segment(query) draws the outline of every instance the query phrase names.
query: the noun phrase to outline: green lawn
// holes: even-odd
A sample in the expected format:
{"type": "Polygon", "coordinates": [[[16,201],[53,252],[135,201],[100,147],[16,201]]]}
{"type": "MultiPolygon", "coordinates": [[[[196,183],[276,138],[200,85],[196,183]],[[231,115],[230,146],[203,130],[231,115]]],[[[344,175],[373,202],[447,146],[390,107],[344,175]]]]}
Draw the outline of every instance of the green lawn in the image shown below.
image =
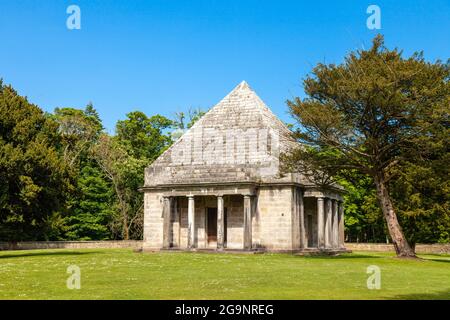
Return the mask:
{"type": "Polygon", "coordinates": [[[44,250],[0,252],[0,299],[450,299],[450,255],[424,255],[422,261],[400,260],[389,254],[360,252],[333,257],[304,257],[285,254],[260,254],[254,255],[234,254],[178,253],[135,253],[130,250],[111,249],[107,250],[44,250]],[[81,290],[68,290],[65,281],[70,275],[66,273],[68,265],[78,265],[81,270],[81,290]],[[377,265],[381,270],[381,290],[368,290],[366,283],[368,276],[365,269],[370,265],[377,265]]]}

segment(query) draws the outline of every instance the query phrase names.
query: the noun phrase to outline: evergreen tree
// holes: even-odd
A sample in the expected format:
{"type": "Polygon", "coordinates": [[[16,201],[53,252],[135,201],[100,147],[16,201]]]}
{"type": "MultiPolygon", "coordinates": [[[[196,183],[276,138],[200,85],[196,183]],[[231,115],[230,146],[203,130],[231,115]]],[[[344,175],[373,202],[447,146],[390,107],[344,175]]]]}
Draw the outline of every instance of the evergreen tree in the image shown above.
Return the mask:
{"type": "Polygon", "coordinates": [[[57,132],[58,124],[46,116],[42,110],[17,93],[11,86],[5,86],[0,80],[0,239],[9,241],[28,240],[42,240],[47,239],[55,216],[64,207],[68,194],[72,189],[72,182],[66,164],[60,156],[57,149],[62,142],[57,132]]]}
{"type": "Polygon", "coordinates": [[[72,198],[72,214],[66,218],[68,227],[66,233],[67,239],[74,240],[104,240],[111,239],[111,233],[109,229],[109,224],[113,217],[113,210],[111,206],[113,196],[111,187],[100,170],[95,163],[90,163],[81,169],[79,174],[77,188],[79,192],[77,197],[72,198]]]}
{"type": "Polygon", "coordinates": [[[286,160],[291,169],[298,169],[307,174],[313,171],[312,178],[322,175],[328,176],[327,182],[333,182],[332,178],[353,170],[368,176],[373,180],[379,205],[383,214],[391,240],[399,257],[415,257],[414,246],[409,243],[399,222],[398,211],[393,202],[393,193],[390,183],[397,177],[410,159],[428,159],[427,145],[443,143],[433,140],[443,138],[448,140],[448,136],[435,135],[432,140],[428,139],[438,123],[448,123],[450,88],[449,80],[450,74],[449,66],[439,61],[432,63],[426,62],[420,53],[405,59],[400,51],[386,49],[382,35],[374,39],[372,48],[350,53],[341,65],[330,65],[320,64],[313,69],[313,73],[305,79],[304,84],[307,95],[305,99],[296,98],[287,102],[291,112],[298,122],[298,139],[310,148],[301,148],[291,155],[286,160]]]}
{"type": "Polygon", "coordinates": [[[63,213],[64,219],[57,225],[60,229],[57,234],[59,239],[82,240],[100,240],[112,238],[112,234],[108,225],[113,217],[113,211],[111,207],[114,202],[112,198],[113,191],[109,182],[93,157],[92,150],[97,143],[103,128],[100,118],[92,103],[89,103],[84,110],[69,108],[56,108],[54,114],[49,116],[59,124],[58,132],[62,139],[60,151],[67,165],[71,170],[76,187],[70,195],[63,213]]]}

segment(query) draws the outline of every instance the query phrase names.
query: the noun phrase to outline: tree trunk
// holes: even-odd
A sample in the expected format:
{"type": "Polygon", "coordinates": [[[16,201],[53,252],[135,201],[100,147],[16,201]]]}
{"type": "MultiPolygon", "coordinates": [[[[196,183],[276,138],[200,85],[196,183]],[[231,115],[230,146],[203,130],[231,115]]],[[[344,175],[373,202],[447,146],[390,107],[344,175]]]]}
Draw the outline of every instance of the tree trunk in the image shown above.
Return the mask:
{"type": "Polygon", "coordinates": [[[129,240],[129,233],[128,220],[128,216],[125,208],[122,209],[123,215],[123,236],[124,240],[129,240]]]}
{"type": "Polygon", "coordinates": [[[127,208],[126,208],[124,203],[121,201],[122,213],[122,219],[123,227],[122,225],[123,235],[123,240],[130,240],[130,237],[128,225],[128,219],[127,208]]]}
{"type": "Polygon", "coordinates": [[[386,187],[386,183],[385,178],[383,174],[379,174],[374,179],[376,187],[377,193],[377,197],[379,202],[385,219],[387,224],[388,230],[394,246],[397,256],[406,258],[411,257],[416,257],[414,250],[409,244],[404,235],[401,227],[398,221],[397,216],[393,207],[392,202],[386,187]]]}

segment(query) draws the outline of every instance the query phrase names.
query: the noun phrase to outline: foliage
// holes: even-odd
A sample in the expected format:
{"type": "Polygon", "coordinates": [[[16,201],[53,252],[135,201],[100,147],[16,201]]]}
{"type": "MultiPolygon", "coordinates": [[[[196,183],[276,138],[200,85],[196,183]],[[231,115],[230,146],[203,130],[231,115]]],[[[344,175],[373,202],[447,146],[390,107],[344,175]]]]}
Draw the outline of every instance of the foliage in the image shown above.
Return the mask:
{"type": "Polygon", "coordinates": [[[341,177],[337,177],[338,183],[345,188],[347,192],[344,196],[345,228],[346,241],[351,242],[385,242],[388,236],[382,214],[377,202],[375,189],[373,187],[373,180],[368,176],[359,174],[354,171],[346,174],[346,178],[341,177]]]}
{"type": "Polygon", "coordinates": [[[127,119],[118,121],[116,127],[116,136],[121,145],[129,155],[137,159],[145,159],[150,162],[156,159],[159,155],[167,146],[171,144],[171,138],[167,135],[163,134],[163,130],[167,129],[172,125],[172,121],[160,115],[156,115],[149,118],[143,113],[139,111],[135,111],[127,114],[127,119]]]}
{"type": "Polygon", "coordinates": [[[72,213],[66,219],[66,229],[65,238],[69,240],[107,240],[111,238],[110,234],[109,224],[112,219],[114,213],[111,207],[113,193],[110,186],[103,174],[97,166],[92,165],[82,168],[79,175],[77,188],[79,192],[78,197],[72,200],[72,213]]]}
{"type": "Polygon", "coordinates": [[[49,117],[58,123],[58,132],[61,138],[60,153],[64,161],[71,171],[76,188],[70,194],[65,207],[60,216],[54,214],[53,218],[58,221],[53,230],[52,237],[60,240],[64,239],[77,240],[99,240],[111,238],[108,225],[112,215],[111,205],[113,201],[108,181],[92,158],[92,150],[98,140],[103,128],[97,112],[90,102],[84,110],[69,108],[57,108],[49,117]]]}
{"type": "Polygon", "coordinates": [[[0,84],[0,109],[1,113],[0,128],[0,239],[13,241],[22,240],[91,240],[141,238],[143,226],[143,198],[138,189],[143,185],[144,169],[166,149],[172,142],[166,130],[173,125],[172,121],[159,115],[148,117],[143,113],[138,111],[127,114],[127,119],[117,122],[117,133],[114,137],[104,133],[102,124],[97,112],[91,103],[83,110],[71,108],[56,108],[53,114],[46,114],[19,95],[9,86],[0,84]]]}
{"type": "Polygon", "coordinates": [[[57,133],[58,124],[49,118],[35,105],[29,103],[27,99],[21,96],[10,86],[4,86],[0,81],[0,238],[12,241],[31,239],[47,239],[47,233],[51,227],[50,219],[54,213],[63,208],[69,192],[73,191],[70,177],[66,164],[59,155],[57,149],[62,143],[61,138],[57,133]]]}
{"type": "Polygon", "coordinates": [[[193,108],[189,108],[188,113],[188,121],[186,124],[186,114],[183,112],[179,112],[175,113],[174,120],[172,120],[172,126],[173,130],[171,134],[172,139],[175,140],[181,137],[184,132],[191,128],[194,124],[196,122],[207,112],[200,108],[195,109],[193,108]]]}
{"type": "Polygon", "coordinates": [[[427,134],[417,138],[416,144],[421,149],[419,154],[411,152],[403,163],[401,169],[396,172],[390,184],[395,204],[399,211],[401,220],[406,229],[407,236],[412,243],[427,242],[450,242],[450,190],[449,167],[450,160],[449,143],[450,129],[448,125],[448,112],[447,118],[443,117],[427,134]]]}
{"type": "Polygon", "coordinates": [[[118,121],[116,128],[117,133],[115,137],[110,137],[105,134],[101,136],[99,142],[95,148],[95,156],[99,165],[112,184],[116,198],[116,213],[112,222],[112,229],[114,236],[124,239],[141,239],[143,232],[143,197],[139,190],[144,184],[144,169],[164,151],[171,143],[171,138],[163,132],[172,125],[171,121],[159,115],[148,118],[144,113],[136,111],[127,114],[127,119],[118,121]]]}
{"type": "Polygon", "coordinates": [[[86,106],[85,110],[80,110],[72,108],[56,108],[54,112],[55,113],[49,116],[59,124],[58,130],[62,141],[62,152],[64,160],[70,167],[79,166],[82,161],[86,159],[90,148],[95,142],[103,128],[99,116],[91,103],[86,106]]]}
{"type": "Polygon", "coordinates": [[[392,193],[389,189],[389,182],[400,175],[407,167],[406,163],[418,159],[428,159],[430,155],[427,146],[442,143],[440,139],[447,139],[445,135],[433,134],[444,118],[448,125],[448,114],[450,90],[449,78],[450,66],[439,61],[432,63],[425,61],[422,54],[415,54],[406,59],[398,49],[388,50],[384,45],[383,36],[378,36],[374,39],[372,48],[350,53],[340,65],[318,64],[304,81],[305,91],[307,95],[306,99],[295,98],[287,103],[292,115],[297,121],[297,136],[302,143],[310,147],[303,147],[287,157],[288,167],[300,170],[314,179],[321,175],[321,183],[331,184],[335,176],[344,176],[349,172],[355,171],[371,178],[374,183],[379,204],[387,223],[389,234],[399,256],[414,256],[414,251],[408,242],[399,223],[395,206],[392,201],[392,193]]]}

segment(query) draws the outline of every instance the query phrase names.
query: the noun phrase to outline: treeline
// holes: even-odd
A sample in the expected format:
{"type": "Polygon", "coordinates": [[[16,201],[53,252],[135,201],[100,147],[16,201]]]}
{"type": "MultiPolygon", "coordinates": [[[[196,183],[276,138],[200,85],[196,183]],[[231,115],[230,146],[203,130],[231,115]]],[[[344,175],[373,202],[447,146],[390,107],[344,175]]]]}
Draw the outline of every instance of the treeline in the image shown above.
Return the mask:
{"type": "Polygon", "coordinates": [[[137,110],[126,115],[126,119],[117,122],[115,135],[109,135],[105,131],[100,118],[93,105],[89,104],[82,110],[71,108],[56,108],[53,113],[46,113],[20,95],[12,87],[0,83],[0,241],[141,239],[143,231],[143,196],[138,190],[144,183],[144,168],[160,155],[183,131],[202,115],[202,110],[190,110],[188,120],[183,112],[177,113],[174,120],[159,115],[149,116],[137,110]]]}

